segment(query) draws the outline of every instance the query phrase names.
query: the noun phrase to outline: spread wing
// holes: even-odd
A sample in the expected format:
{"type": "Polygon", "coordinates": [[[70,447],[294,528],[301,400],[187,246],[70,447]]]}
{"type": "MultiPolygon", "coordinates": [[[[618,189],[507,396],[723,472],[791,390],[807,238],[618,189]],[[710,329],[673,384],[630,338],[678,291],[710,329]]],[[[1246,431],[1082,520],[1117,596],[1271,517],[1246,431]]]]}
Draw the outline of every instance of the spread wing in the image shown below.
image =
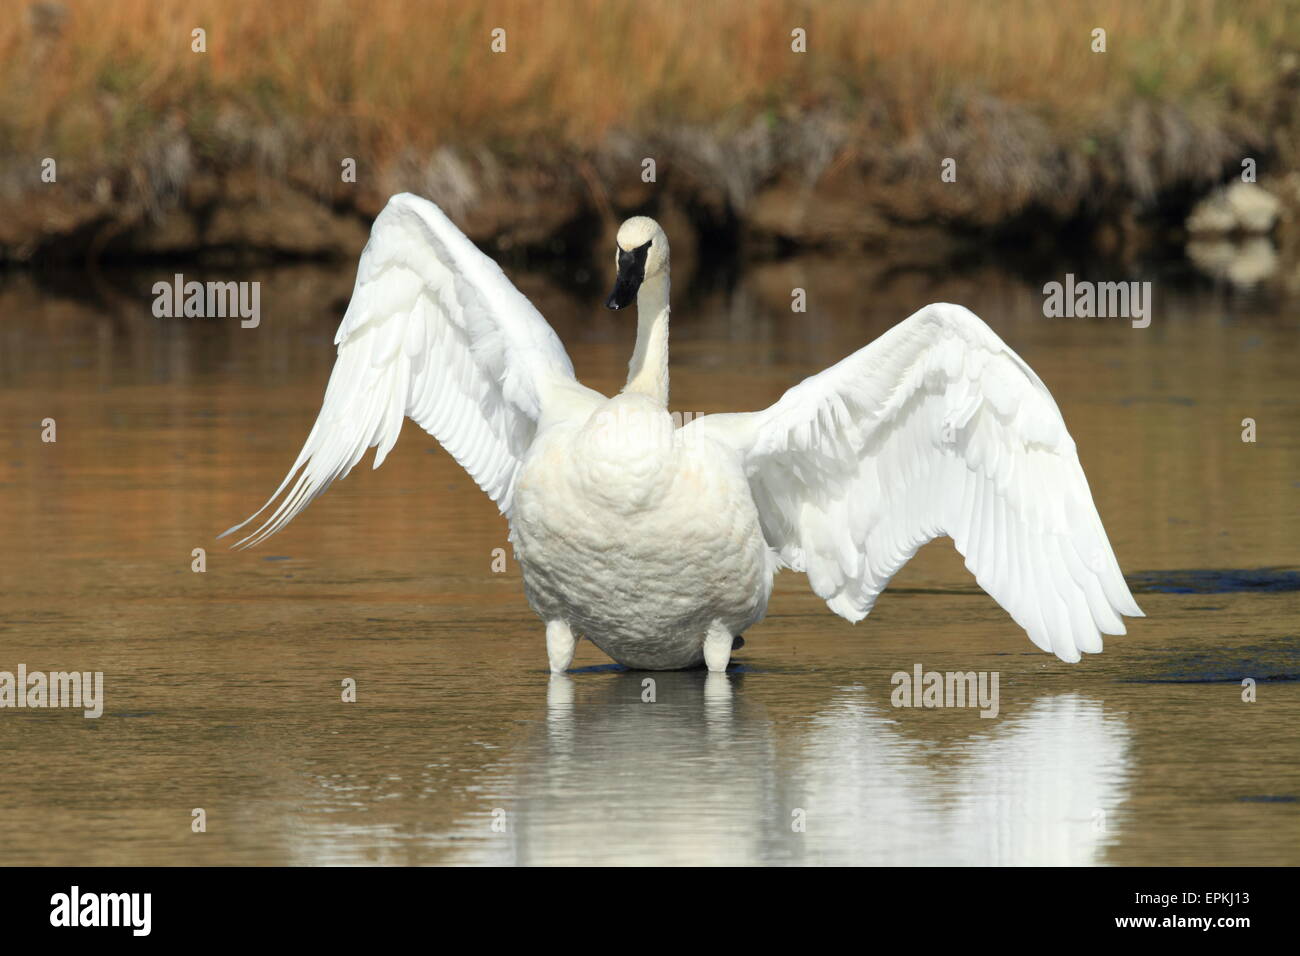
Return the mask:
{"type": "Polygon", "coordinates": [[[1027,631],[1033,643],[1069,662],[1102,650],[1102,634],[1124,634],[1122,615],[1140,616],[1106,536],[1070,436],[1056,404],[1038,376],[978,317],[959,305],[935,304],[925,307],[858,352],[792,388],[771,408],[751,414],[705,416],[687,425],[733,448],[742,456],[766,538],[788,566],[807,572],[812,589],[837,613],[853,622],[865,616],[891,578],[924,543],[945,534],[951,537],[979,584],[1027,631]]]}
{"type": "Polygon", "coordinates": [[[405,417],[409,417],[434,436],[504,512],[510,508],[516,474],[543,415],[559,406],[592,405],[600,396],[576,382],[570,360],[554,331],[490,258],[483,254],[433,203],[406,193],[393,196],[376,220],[360,261],[352,298],[335,338],[338,350],[319,416],[289,474],[262,510],[223,534],[234,532],[262,514],[284,494],[274,512],[236,546],[253,546],[282,528],[335,480],[346,476],[370,448],[378,446],[373,465],[377,469],[397,441],[405,417]]]}

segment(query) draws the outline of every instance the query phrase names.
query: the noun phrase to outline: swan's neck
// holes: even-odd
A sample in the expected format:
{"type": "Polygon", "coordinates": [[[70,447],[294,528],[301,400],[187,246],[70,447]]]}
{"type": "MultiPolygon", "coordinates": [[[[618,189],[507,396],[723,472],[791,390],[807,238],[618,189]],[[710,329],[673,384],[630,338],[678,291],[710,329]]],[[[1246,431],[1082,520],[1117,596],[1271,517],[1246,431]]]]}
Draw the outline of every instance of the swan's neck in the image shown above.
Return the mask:
{"type": "Polygon", "coordinates": [[[629,365],[629,375],[624,391],[648,395],[666,407],[668,400],[669,381],[668,366],[669,308],[669,280],[666,271],[643,281],[637,296],[638,327],[635,349],[629,365]]]}

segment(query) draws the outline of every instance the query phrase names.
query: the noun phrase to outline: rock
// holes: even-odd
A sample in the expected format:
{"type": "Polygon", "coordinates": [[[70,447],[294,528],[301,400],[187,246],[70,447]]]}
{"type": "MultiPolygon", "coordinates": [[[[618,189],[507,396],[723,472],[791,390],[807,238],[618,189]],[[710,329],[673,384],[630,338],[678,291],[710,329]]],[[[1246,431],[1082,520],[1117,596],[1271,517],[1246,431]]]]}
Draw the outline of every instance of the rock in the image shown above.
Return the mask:
{"type": "Polygon", "coordinates": [[[273,181],[264,181],[255,187],[246,180],[234,181],[229,177],[226,182],[226,193],[213,210],[201,239],[202,247],[266,250],[289,257],[354,258],[365,244],[368,232],[366,225],[353,216],[337,214],[311,197],[273,181]]]}
{"type": "Polygon", "coordinates": [[[223,196],[223,187],[221,179],[217,175],[207,172],[200,172],[191,176],[183,191],[183,199],[186,206],[192,210],[199,210],[213,205],[223,196]]]}
{"type": "Polygon", "coordinates": [[[468,209],[456,223],[470,239],[482,246],[488,246],[503,252],[518,248],[527,248],[543,244],[564,226],[582,213],[582,207],[577,198],[561,192],[539,196],[529,203],[506,197],[490,197],[468,209]]]}
{"type": "Polygon", "coordinates": [[[175,207],[165,212],[158,222],[147,222],[134,229],[125,244],[132,252],[144,255],[180,256],[194,253],[200,244],[199,228],[194,216],[184,209],[175,207]]]}
{"type": "Polygon", "coordinates": [[[840,244],[852,246],[885,240],[891,228],[863,198],[861,184],[852,181],[816,184],[798,183],[787,178],[760,189],[747,210],[747,228],[755,235],[770,235],[802,245],[821,246],[840,244]]]}
{"type": "Polygon", "coordinates": [[[1273,230],[1281,210],[1281,201],[1255,183],[1235,182],[1201,200],[1193,209],[1186,221],[1187,232],[1194,234],[1264,234],[1273,230]]]}
{"type": "Polygon", "coordinates": [[[68,255],[78,254],[84,249],[90,238],[111,220],[111,208],[69,196],[43,194],[37,203],[24,196],[14,200],[0,199],[0,261],[25,262],[52,247],[66,246],[68,255]]]}

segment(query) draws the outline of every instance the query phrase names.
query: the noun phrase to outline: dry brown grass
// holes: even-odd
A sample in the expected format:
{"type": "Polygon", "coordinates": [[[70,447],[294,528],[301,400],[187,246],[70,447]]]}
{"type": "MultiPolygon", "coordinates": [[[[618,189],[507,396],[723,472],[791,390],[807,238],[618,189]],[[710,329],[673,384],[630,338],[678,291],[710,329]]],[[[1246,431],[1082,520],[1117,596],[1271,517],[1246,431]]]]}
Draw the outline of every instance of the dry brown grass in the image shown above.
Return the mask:
{"type": "Polygon", "coordinates": [[[270,243],[286,255],[353,245],[355,228],[393,193],[411,189],[440,203],[476,240],[500,248],[544,248],[573,223],[658,203],[685,211],[702,234],[738,227],[793,243],[887,244],[899,226],[935,227],[974,234],[1044,228],[1044,222],[1111,223],[1125,237],[1139,216],[1161,215],[1221,181],[1248,154],[1270,173],[1295,169],[1300,146],[1300,0],[485,0],[10,0],[0,36],[0,260],[103,252],[229,250],[270,243]],[[944,157],[960,157],[962,188],[952,189],[934,174],[944,157]],[[38,179],[42,157],[57,157],[60,189],[47,191],[38,179]],[[658,186],[646,188],[638,172],[646,155],[660,163],[658,186]],[[340,183],[342,156],[358,160],[357,184],[340,183]],[[791,52],[791,30],[807,31],[808,53],[791,52]],[[207,53],[191,52],[191,30],[206,29],[207,53]],[[1107,30],[1107,53],[1091,52],[1092,30],[1107,30]],[[507,52],[490,49],[495,27],[507,30],[507,52]]]}
{"type": "Polygon", "coordinates": [[[688,124],[731,130],[765,115],[780,119],[807,109],[833,109],[852,121],[871,113],[873,125],[907,137],[955,98],[985,94],[1032,109],[1054,125],[1085,131],[1141,97],[1199,111],[1249,110],[1275,84],[1284,50],[1300,48],[1300,20],[1294,0],[1174,0],[1170,2],[1021,0],[976,3],[951,0],[491,0],[482,4],[456,0],[66,0],[0,20],[0,148],[10,153],[58,150],[94,161],[127,152],[150,130],[170,120],[218,151],[232,111],[253,123],[292,123],[305,135],[326,135],[352,143],[368,157],[382,159],[400,148],[479,144],[515,152],[542,141],[580,150],[595,146],[612,130],[688,124]],[[799,25],[808,31],[809,53],[790,52],[790,30],[799,25]],[[490,52],[489,31],[498,25],[508,30],[507,53],[490,52]],[[190,52],[190,29],[207,29],[208,53],[190,52]],[[1090,52],[1090,31],[1107,28],[1109,52],[1090,52]]]}

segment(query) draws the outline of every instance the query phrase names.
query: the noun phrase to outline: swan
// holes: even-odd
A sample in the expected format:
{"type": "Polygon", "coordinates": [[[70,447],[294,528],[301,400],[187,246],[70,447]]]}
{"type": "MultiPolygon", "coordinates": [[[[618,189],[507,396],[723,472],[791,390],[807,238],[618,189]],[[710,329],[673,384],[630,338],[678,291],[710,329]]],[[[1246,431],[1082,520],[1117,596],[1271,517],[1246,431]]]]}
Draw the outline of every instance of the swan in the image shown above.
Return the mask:
{"type": "Polygon", "coordinates": [[[850,623],[863,619],[891,578],[924,543],[949,535],[975,578],[1041,649],[1071,663],[1102,650],[1102,634],[1125,634],[1122,616],[1143,616],[1123,578],[1060,411],[1042,381],[981,319],[959,304],[929,304],[841,362],[797,384],[765,411],[704,415],[677,429],[667,409],[670,261],[668,238],[653,218],[633,216],[617,229],[616,280],[605,306],[616,311],[636,305],[637,335],[625,387],[612,399],[580,383],[555,331],[506,277],[432,202],[406,193],[393,196],[377,218],[359,262],[354,292],[336,335],[337,356],[317,419],[288,475],[263,507],[223,537],[278,506],[234,547],[251,547],[278,531],[375,446],[374,469],[383,464],[408,416],[437,439],[507,517],[527,600],[543,622],[551,672],[567,671],[582,636],[628,668],[665,670],[699,666],[723,673],[740,636],[765,616],[775,574],[785,566],[805,573],[813,591],[850,623]]]}

